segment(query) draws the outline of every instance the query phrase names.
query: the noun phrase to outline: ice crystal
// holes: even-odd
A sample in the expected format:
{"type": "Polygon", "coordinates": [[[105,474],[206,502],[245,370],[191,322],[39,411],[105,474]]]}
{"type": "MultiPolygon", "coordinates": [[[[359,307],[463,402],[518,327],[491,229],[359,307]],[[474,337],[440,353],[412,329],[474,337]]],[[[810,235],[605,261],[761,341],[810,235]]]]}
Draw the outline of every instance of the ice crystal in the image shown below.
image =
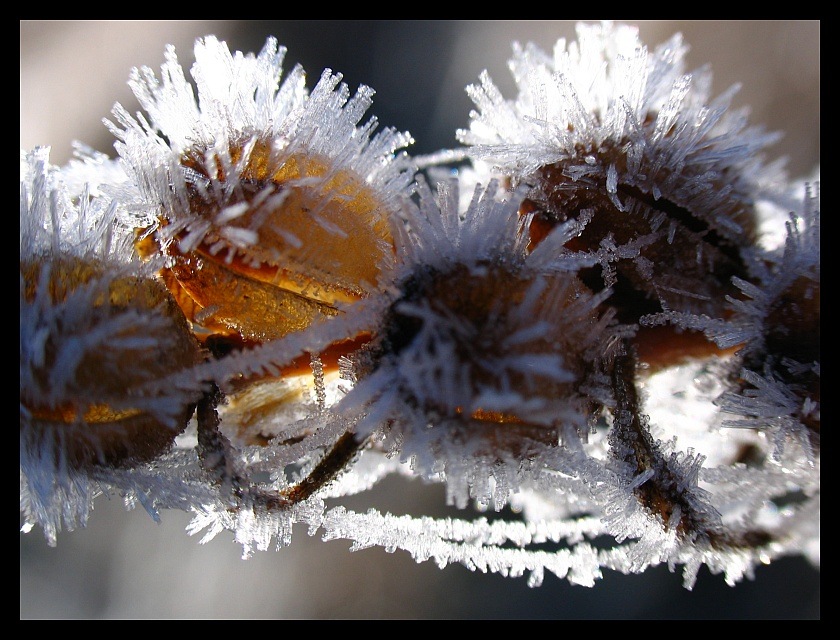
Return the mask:
{"type": "Polygon", "coordinates": [[[686,72],[680,34],[652,50],[640,43],[635,28],[607,23],[578,25],[577,42],[558,41],[551,56],[531,44],[515,44],[510,64],[518,94],[507,100],[486,73],[467,90],[475,105],[468,128],[456,132],[462,147],[412,159],[405,150],[412,138],[365,117],[374,91],[363,85],[352,97],[340,74],[325,70],[310,91],[300,65],[281,80],[285,50],[271,37],[258,54],[235,52],[211,35],[196,42],[191,84],[170,46],[159,79],[151,68],[135,68],[129,82],[144,111],[132,116],[118,103],[106,125],[116,138],[117,161],[78,144],[76,158],[63,168],[50,165],[46,147],[21,153],[21,388],[20,505],[24,531],[40,526],[51,545],[61,529],[84,527],[96,496],[116,492],[157,519],[165,508],[192,512],[188,531],[206,541],[230,531],[246,556],[293,543],[294,524],[304,524],[309,535],[410,553],[414,559],[526,579],[538,587],[548,574],[590,587],[608,570],[637,574],[653,566],[681,567],[689,590],[703,565],[733,585],[777,557],[801,554],[820,566],[819,181],[809,184],[804,202],[795,202],[782,162],[764,161],[777,135],[747,125],[747,112],[729,108],[736,87],[712,99],[710,69],[686,72]],[[353,511],[343,501],[396,474],[445,487],[446,500],[463,518],[353,511]]]}

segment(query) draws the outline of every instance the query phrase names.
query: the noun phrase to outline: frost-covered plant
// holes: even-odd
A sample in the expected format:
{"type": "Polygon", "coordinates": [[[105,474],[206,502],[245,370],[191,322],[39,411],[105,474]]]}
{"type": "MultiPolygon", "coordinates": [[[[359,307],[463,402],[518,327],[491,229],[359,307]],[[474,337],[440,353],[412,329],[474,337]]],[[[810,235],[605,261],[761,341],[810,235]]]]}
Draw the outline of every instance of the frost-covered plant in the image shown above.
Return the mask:
{"type": "Polygon", "coordinates": [[[199,395],[172,387],[146,394],[139,389],[151,379],[194,366],[203,360],[202,350],[185,317],[152,268],[132,256],[131,230],[117,223],[118,202],[92,193],[89,182],[77,193],[64,180],[60,170],[49,164],[48,149],[40,148],[21,156],[20,331],[20,426],[21,508],[33,515],[52,539],[63,524],[69,528],[85,524],[97,486],[96,477],[113,469],[151,461],[169,449],[178,434],[186,428],[199,395]]]}
{"type": "Polygon", "coordinates": [[[606,569],[635,574],[655,565],[682,566],[687,589],[704,565],[733,584],[781,555],[803,555],[820,566],[819,184],[791,185],[781,162],[764,161],[777,136],[747,124],[747,113],[729,109],[735,88],[713,99],[709,69],[686,72],[680,35],[650,51],[629,25],[579,24],[577,42],[557,41],[553,55],[516,43],[510,64],[518,95],[506,99],[486,73],[467,91],[477,105],[455,148],[414,160],[406,151],[412,136],[362,120],[374,92],[363,85],[352,98],[340,75],[326,69],[311,91],[299,66],[281,82],[284,49],[271,37],[258,55],[234,52],[211,35],[196,42],[191,84],[170,47],[159,80],[150,68],[135,69],[129,82],[146,114],[113,109],[116,161],[83,148],[67,167],[52,167],[45,147],[21,155],[21,510],[26,531],[40,525],[53,546],[61,528],[84,526],[96,495],[117,492],[149,510],[180,509],[194,513],[190,533],[231,531],[245,554],[291,544],[294,523],[306,523],[312,535],[407,551],[415,558],[542,581],[546,570],[577,584],[592,586],[606,569]],[[365,491],[391,473],[445,485],[448,503],[465,513],[462,519],[352,512],[340,499],[365,491]],[[776,220],[787,241],[771,247],[764,233],[776,220]]]}
{"type": "Polygon", "coordinates": [[[391,251],[388,219],[414,175],[406,154],[394,152],[412,142],[410,136],[388,129],[375,134],[376,117],[360,125],[374,91],[363,85],[352,99],[341,75],[325,71],[311,93],[306,89],[304,71],[299,65],[280,83],[285,49],[269,38],[259,55],[232,54],[224,43],[211,36],[196,43],[193,73],[198,95],[186,79],[173,48],[168,48],[160,82],[149,68],[135,69],[129,83],[149,117],[132,118],[119,103],[113,110],[118,124],[105,122],[118,139],[115,146],[127,170],[149,204],[152,217],[135,221],[149,233],[148,252],[159,251],[170,257],[163,275],[189,308],[188,317],[211,331],[256,343],[304,328],[316,318],[335,315],[338,305],[361,298],[375,285],[380,261],[391,251]],[[353,242],[355,251],[346,250],[345,242],[353,242]]]}
{"type": "Polygon", "coordinates": [[[469,158],[516,184],[523,182],[531,186],[526,207],[533,210],[535,241],[560,221],[590,217],[575,244],[593,251],[608,252],[614,244],[638,243],[640,250],[579,274],[592,287],[616,286],[615,301],[622,319],[636,323],[640,313],[667,308],[718,314],[726,295],[736,290],[731,278],[746,276],[741,251],[756,241],[755,203],[762,198],[778,198],[784,179],[781,161],[767,166],[763,153],[780,135],[748,126],[747,111],[729,108],[738,85],[713,100],[710,95],[711,73],[707,68],[686,73],[680,33],[651,51],[639,43],[634,28],[608,24],[578,25],[576,42],[558,41],[551,56],[532,45],[515,47],[510,66],[519,91],[514,101],[505,99],[487,74],[467,89],[478,109],[471,114],[470,129],[458,131],[458,139],[467,145],[469,158]]]}

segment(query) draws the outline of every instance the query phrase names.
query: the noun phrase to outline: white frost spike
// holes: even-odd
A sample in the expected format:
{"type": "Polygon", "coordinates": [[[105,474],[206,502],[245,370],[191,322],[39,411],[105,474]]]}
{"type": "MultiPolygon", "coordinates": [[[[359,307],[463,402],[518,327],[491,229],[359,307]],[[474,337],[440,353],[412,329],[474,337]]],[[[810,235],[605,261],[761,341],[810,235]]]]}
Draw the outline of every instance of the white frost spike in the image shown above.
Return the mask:
{"type": "MultiPolygon", "coordinates": [[[[244,202],[223,208],[219,213],[214,220],[214,223],[218,225],[223,225],[229,221],[240,217],[249,210],[249,204],[244,202]]],[[[257,206],[261,203],[255,200],[252,204],[257,206]]]]}

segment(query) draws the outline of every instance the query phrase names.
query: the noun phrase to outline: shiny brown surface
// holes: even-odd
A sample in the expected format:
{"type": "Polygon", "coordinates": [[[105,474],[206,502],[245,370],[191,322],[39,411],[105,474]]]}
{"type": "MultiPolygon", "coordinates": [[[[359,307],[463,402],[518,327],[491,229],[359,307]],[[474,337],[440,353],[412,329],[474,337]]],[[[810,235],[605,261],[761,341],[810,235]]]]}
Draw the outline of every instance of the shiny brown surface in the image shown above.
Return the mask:
{"type": "MultiPolygon", "coordinates": [[[[163,277],[187,316],[204,332],[240,335],[245,341],[262,342],[304,329],[314,322],[338,314],[337,305],[351,303],[366,295],[367,287],[378,282],[380,262],[392,241],[383,206],[374,190],[352,170],[336,168],[329,159],[300,154],[284,155],[273,148],[270,141],[259,139],[243,161],[244,145],[232,145],[225,161],[217,154],[208,160],[201,149],[192,149],[183,156],[190,213],[214,222],[209,233],[196,249],[186,254],[178,250],[178,237],[161,249],[173,259],[172,266],[164,270],[163,277]],[[221,184],[234,179],[227,173],[237,166],[234,193],[221,203],[197,184],[214,180],[221,184]],[[255,233],[253,244],[235,247],[225,239],[226,227],[255,233]],[[222,209],[244,203],[248,205],[241,215],[218,223],[222,209]],[[265,201],[266,189],[274,195],[265,201]]],[[[164,211],[162,226],[184,212],[164,211]]],[[[157,250],[144,241],[143,250],[147,253],[157,250]]]]}

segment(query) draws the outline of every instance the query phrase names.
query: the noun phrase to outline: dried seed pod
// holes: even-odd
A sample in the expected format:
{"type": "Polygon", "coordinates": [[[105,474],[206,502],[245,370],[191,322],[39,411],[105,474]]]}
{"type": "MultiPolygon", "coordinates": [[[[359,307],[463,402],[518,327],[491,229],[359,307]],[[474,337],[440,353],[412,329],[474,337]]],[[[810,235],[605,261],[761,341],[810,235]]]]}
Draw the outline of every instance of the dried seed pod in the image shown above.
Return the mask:
{"type": "Polygon", "coordinates": [[[403,294],[394,301],[382,322],[381,339],[375,342],[369,376],[384,367],[396,365],[400,392],[407,394],[404,400],[426,414],[446,420],[461,418],[472,424],[505,425],[500,429],[490,428],[487,451],[515,450],[524,433],[546,444],[558,443],[557,421],[573,415],[579,428],[586,423],[579,417],[591,414],[591,400],[579,389],[595,370],[589,353],[597,340],[591,328],[601,325],[596,300],[573,274],[564,273],[547,278],[510,265],[477,262],[470,264],[455,264],[446,272],[421,267],[399,285],[403,294]]]}
{"type": "Polygon", "coordinates": [[[820,269],[819,182],[807,190],[805,200],[798,213],[790,213],[785,244],[781,247],[768,249],[757,247],[748,252],[749,280],[733,279],[741,295],[729,299],[726,317],[713,317],[669,311],[642,318],[642,324],[649,326],[667,324],[702,332],[720,348],[736,352],[730,365],[729,388],[717,401],[723,410],[738,417],[724,421],[725,425],[754,428],[772,433],[778,449],[791,437],[803,443],[807,451],[818,454],[820,437],[820,269]]]}
{"type": "Polygon", "coordinates": [[[545,252],[527,253],[527,219],[517,214],[523,191],[508,200],[498,200],[497,184],[478,191],[468,210],[459,216],[457,189],[441,186],[438,206],[424,182],[419,180],[420,207],[406,206],[404,228],[397,245],[399,260],[388,303],[380,318],[373,320],[371,342],[347,360],[347,370],[355,385],[333,410],[362,417],[354,432],[361,441],[370,434],[394,443],[403,458],[412,458],[420,472],[433,474],[447,468],[456,469],[469,459],[498,479],[511,474],[504,485],[514,487],[512,477],[525,472],[529,459],[570,439],[584,439],[610,396],[604,372],[623,330],[615,325],[613,310],[601,306],[609,291],[594,296],[561,262],[542,261],[545,252]]]}
{"type": "Polygon", "coordinates": [[[154,212],[141,243],[144,254],[163,253],[170,259],[163,277],[200,333],[253,344],[299,331],[316,321],[335,316],[343,306],[367,295],[378,279],[382,261],[390,258],[392,243],[388,218],[413,175],[406,155],[396,151],[411,142],[410,136],[387,129],[373,136],[376,119],[358,125],[374,91],[363,85],[352,99],[340,75],[326,70],[310,94],[304,86],[305,75],[299,65],[280,86],[281,64],[286,51],[270,38],[258,56],[231,53],[225,44],[210,36],[195,43],[196,62],[192,71],[198,90],[197,102],[171,47],[159,83],[150,69],[135,70],[130,84],[155,125],[155,131],[130,117],[118,104],[113,111],[122,128],[108,124],[121,142],[115,145],[154,212]],[[171,118],[174,111],[189,117],[171,118]]]}
{"type": "Polygon", "coordinates": [[[781,173],[778,165],[764,165],[761,152],[779,137],[756,128],[744,128],[745,114],[728,109],[737,87],[710,102],[711,75],[707,69],[683,73],[685,50],[679,34],[651,52],[639,42],[636,27],[606,24],[578,25],[577,43],[558,42],[552,58],[533,45],[515,48],[510,65],[519,90],[516,100],[505,101],[486,73],[468,91],[480,111],[473,113],[470,129],[457,132],[476,164],[514,184],[524,183],[531,186],[522,211],[533,214],[532,236],[535,246],[550,229],[568,220],[586,220],[581,232],[567,247],[601,254],[613,246],[637,243],[639,251],[617,260],[610,270],[597,266],[580,271],[580,277],[595,292],[608,285],[614,289],[609,303],[617,308],[621,322],[635,322],[644,314],[666,309],[721,315],[727,294],[737,294],[731,279],[748,277],[741,251],[753,243],[756,235],[755,203],[781,173]]]}
{"type": "Polygon", "coordinates": [[[114,226],[115,204],[103,198],[93,198],[86,189],[76,198],[61,184],[59,172],[48,164],[48,149],[39,149],[21,158],[20,362],[21,444],[33,463],[56,469],[69,468],[110,467],[150,460],[166,450],[189,421],[197,396],[176,389],[144,395],[142,388],[146,382],[186,369],[202,361],[204,356],[185,318],[161,282],[130,255],[130,236],[114,226]]]}
{"type": "Polygon", "coordinates": [[[112,467],[151,460],[165,452],[185,427],[194,409],[195,399],[177,397],[177,393],[161,398],[137,396],[136,391],[149,381],[195,365],[202,360],[201,349],[181,311],[160,281],[117,271],[113,265],[76,256],[57,255],[21,261],[21,305],[22,341],[21,436],[44,456],[51,450],[55,464],[78,469],[94,466],[112,467]]]}
{"type": "Polygon", "coordinates": [[[745,417],[728,421],[733,426],[756,426],[771,429],[778,448],[783,447],[788,438],[799,440],[813,455],[820,455],[820,362],[820,205],[818,182],[808,189],[801,212],[790,214],[784,247],[769,257],[761,251],[752,263],[754,285],[739,281],[735,283],[744,291],[744,300],[735,306],[733,316],[724,330],[716,326],[713,334],[718,340],[727,339],[734,328],[741,335],[745,327],[749,328],[739,355],[740,370],[737,374],[734,390],[725,394],[719,401],[724,411],[745,417]]]}

